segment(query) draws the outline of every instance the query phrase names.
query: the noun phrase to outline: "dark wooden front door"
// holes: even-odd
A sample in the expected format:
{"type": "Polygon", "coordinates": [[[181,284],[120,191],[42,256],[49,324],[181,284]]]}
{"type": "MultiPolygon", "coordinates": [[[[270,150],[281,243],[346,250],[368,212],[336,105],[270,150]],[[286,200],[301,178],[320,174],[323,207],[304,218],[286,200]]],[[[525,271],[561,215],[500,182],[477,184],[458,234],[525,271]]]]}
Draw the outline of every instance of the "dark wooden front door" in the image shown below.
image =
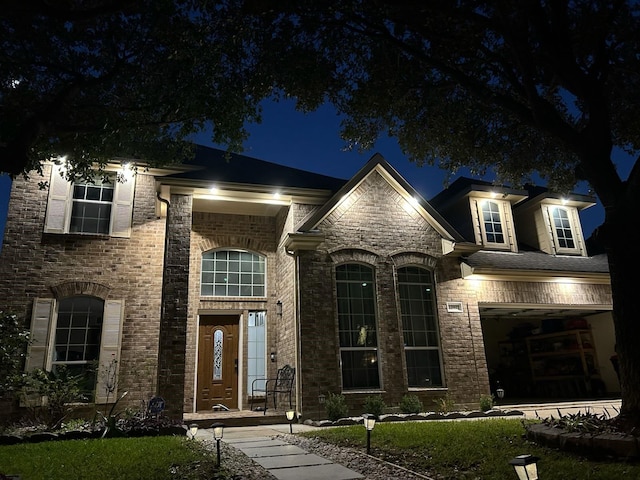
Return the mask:
{"type": "Polygon", "coordinates": [[[222,404],[230,408],[237,408],[238,398],[238,347],[239,315],[213,315],[200,317],[198,356],[198,368],[196,410],[210,410],[214,405],[222,404]]]}

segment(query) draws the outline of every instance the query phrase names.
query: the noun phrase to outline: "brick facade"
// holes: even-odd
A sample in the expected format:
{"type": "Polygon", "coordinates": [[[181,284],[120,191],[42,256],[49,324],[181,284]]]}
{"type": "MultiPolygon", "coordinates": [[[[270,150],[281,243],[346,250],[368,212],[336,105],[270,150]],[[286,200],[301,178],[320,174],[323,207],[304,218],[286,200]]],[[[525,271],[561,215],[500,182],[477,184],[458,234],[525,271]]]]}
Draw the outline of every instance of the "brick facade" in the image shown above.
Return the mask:
{"type": "Polygon", "coordinates": [[[192,194],[172,192],[166,218],[157,215],[157,178],[140,172],[136,179],[131,238],[110,238],[106,236],[43,233],[48,191],[38,189],[37,182],[47,180],[50,170],[46,166],[43,178],[14,180],[3,248],[0,257],[0,309],[17,312],[28,326],[35,298],[62,298],[80,294],[125,302],[119,369],[119,388],[130,391],[123,405],[136,407],[155,394],[164,396],[169,414],[178,417],[195,409],[199,318],[203,315],[237,315],[240,322],[239,408],[248,409],[247,363],[247,319],[250,311],[265,311],[267,320],[266,357],[273,351],[275,362],[267,361],[267,376],[273,377],[277,369],[287,364],[297,367],[296,406],[307,417],[320,418],[324,413],[318,397],[330,393],[345,393],[352,414],[360,414],[365,397],[380,394],[388,405],[395,406],[407,392],[419,396],[427,410],[433,408],[433,400],[448,393],[458,406],[477,407],[480,395],[489,393],[489,380],[480,310],[483,304],[564,305],[590,305],[597,307],[611,304],[610,287],[604,283],[564,285],[548,282],[485,280],[476,282],[461,278],[460,257],[443,254],[441,229],[400,193],[401,188],[374,168],[314,226],[323,239],[314,250],[286,251],[289,234],[297,233],[300,225],[325,206],[293,202],[270,215],[246,215],[198,211],[192,194]],[[336,266],[346,263],[362,263],[374,269],[380,389],[370,392],[342,392],[335,280],[336,266]],[[401,315],[398,301],[397,270],[406,266],[420,266],[434,273],[444,388],[408,388],[401,315]],[[257,298],[202,297],[199,292],[203,253],[217,248],[246,250],[266,256],[266,296],[257,298]],[[462,303],[462,312],[447,312],[447,302],[462,303]],[[277,302],[282,302],[282,313],[278,315],[277,302]]]}
{"type": "Polygon", "coordinates": [[[0,308],[17,313],[29,326],[34,298],[63,298],[69,294],[89,294],[107,300],[124,300],[124,318],[119,366],[119,391],[130,391],[122,404],[138,407],[141,401],[156,393],[158,343],[165,221],[156,217],[155,208],[155,180],[153,176],[142,174],[137,176],[133,212],[132,233],[130,238],[115,238],[66,234],[44,234],[43,229],[48,191],[39,189],[38,182],[49,180],[50,167],[46,165],[42,177],[34,174],[30,180],[16,178],[13,183],[3,246],[0,258],[0,308]]]}

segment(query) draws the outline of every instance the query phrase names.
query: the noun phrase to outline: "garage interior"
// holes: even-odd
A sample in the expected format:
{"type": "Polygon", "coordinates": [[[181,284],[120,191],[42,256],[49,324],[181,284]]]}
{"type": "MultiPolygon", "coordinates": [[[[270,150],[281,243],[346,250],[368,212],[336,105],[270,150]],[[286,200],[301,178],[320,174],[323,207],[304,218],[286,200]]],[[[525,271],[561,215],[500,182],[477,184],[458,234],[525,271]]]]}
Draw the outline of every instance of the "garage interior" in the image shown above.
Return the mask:
{"type": "Polygon", "coordinates": [[[615,367],[616,362],[614,329],[611,311],[568,307],[559,309],[557,305],[546,308],[538,306],[496,305],[480,304],[480,313],[486,357],[492,392],[495,397],[497,388],[504,389],[504,398],[499,400],[505,403],[518,403],[612,398],[619,397],[620,387],[615,367]]]}

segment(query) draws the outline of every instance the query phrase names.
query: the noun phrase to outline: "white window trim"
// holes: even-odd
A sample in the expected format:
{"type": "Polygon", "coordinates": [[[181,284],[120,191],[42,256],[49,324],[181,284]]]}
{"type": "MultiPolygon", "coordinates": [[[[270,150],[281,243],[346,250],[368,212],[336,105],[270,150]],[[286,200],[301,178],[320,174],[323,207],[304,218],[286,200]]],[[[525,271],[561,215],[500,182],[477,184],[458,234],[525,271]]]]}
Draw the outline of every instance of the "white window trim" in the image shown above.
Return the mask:
{"type": "MultiPolygon", "coordinates": [[[[99,236],[105,236],[101,234],[81,232],[70,232],[71,215],[73,204],[73,192],[72,183],[62,176],[64,165],[52,165],[47,208],[45,219],[44,232],[48,233],[99,236]]],[[[135,175],[122,175],[123,181],[114,181],[114,188],[109,231],[108,236],[127,238],[131,237],[131,230],[135,185],[135,175]]]]}
{"type": "Polygon", "coordinates": [[[546,204],[542,207],[551,237],[551,241],[554,251],[558,254],[581,255],[585,255],[581,226],[576,208],[560,205],[550,204],[546,204]],[[553,210],[558,208],[564,210],[566,210],[575,247],[573,248],[560,247],[553,215],[553,210]]]}
{"type": "Polygon", "coordinates": [[[476,243],[480,244],[488,248],[515,251],[515,239],[512,233],[512,223],[511,206],[509,202],[503,200],[491,198],[470,198],[471,208],[474,226],[474,232],[476,239],[476,243]],[[495,203],[498,207],[504,242],[489,242],[487,238],[485,226],[483,219],[483,214],[482,207],[485,202],[490,202],[495,203]]]}
{"type": "MultiPolygon", "coordinates": [[[[57,301],[52,298],[35,298],[34,303],[31,324],[31,336],[32,340],[29,346],[27,359],[25,365],[25,371],[30,371],[37,368],[41,368],[48,371],[52,370],[55,342],[55,335],[57,323],[57,301]]],[[[124,300],[104,300],[103,322],[94,402],[98,404],[107,402],[107,397],[104,379],[101,373],[108,367],[112,360],[119,361],[124,313],[124,300]]],[[[116,389],[109,396],[109,401],[114,402],[117,397],[117,377],[116,380],[116,389]]]]}
{"type": "Polygon", "coordinates": [[[231,299],[238,298],[254,300],[267,298],[268,286],[268,268],[269,268],[267,255],[262,254],[262,253],[246,249],[234,248],[215,248],[215,249],[202,252],[200,259],[199,287],[199,296],[205,298],[216,298],[231,299]],[[204,255],[213,252],[220,252],[218,251],[249,253],[261,257],[264,261],[264,295],[260,296],[253,296],[239,295],[235,296],[215,295],[215,281],[214,284],[214,290],[213,295],[204,295],[202,292],[202,287],[203,283],[202,280],[204,271],[203,266],[204,255]]]}

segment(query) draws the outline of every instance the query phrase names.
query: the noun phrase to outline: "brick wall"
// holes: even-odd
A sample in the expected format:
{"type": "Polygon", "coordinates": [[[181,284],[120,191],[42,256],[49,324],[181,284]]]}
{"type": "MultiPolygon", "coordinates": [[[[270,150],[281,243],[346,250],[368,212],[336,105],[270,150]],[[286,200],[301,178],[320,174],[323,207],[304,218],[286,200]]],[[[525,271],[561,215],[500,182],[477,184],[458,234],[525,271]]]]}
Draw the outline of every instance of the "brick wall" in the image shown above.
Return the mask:
{"type": "Polygon", "coordinates": [[[153,177],[142,174],[137,175],[131,238],[112,238],[99,236],[42,233],[48,192],[38,188],[38,181],[48,181],[51,169],[46,165],[42,177],[34,173],[29,181],[18,177],[13,182],[3,248],[0,254],[0,309],[11,310],[20,315],[29,325],[33,301],[36,297],[51,298],[65,293],[63,285],[72,285],[79,281],[88,285],[86,292],[96,294],[91,285],[99,285],[99,291],[109,299],[123,299],[125,305],[118,389],[130,391],[123,404],[138,407],[141,399],[147,399],[155,393],[164,239],[164,219],[157,219],[155,212],[155,182],[153,177]]]}
{"type": "MultiPolygon", "coordinates": [[[[315,252],[300,252],[301,312],[302,401],[307,415],[321,414],[322,406],[318,406],[318,394],[344,393],[353,414],[362,413],[362,404],[366,396],[380,392],[342,393],[335,299],[335,265],[346,262],[363,262],[374,267],[376,279],[376,295],[378,326],[378,347],[383,397],[388,406],[397,405],[406,393],[419,395],[428,409],[433,399],[444,394],[446,389],[436,389],[409,391],[407,385],[401,322],[396,292],[396,268],[405,265],[421,265],[434,270],[437,282],[438,272],[451,262],[441,256],[441,237],[428,222],[377,173],[373,172],[318,227],[327,238],[315,252]]],[[[465,317],[464,322],[447,317],[441,307],[439,311],[442,342],[444,375],[450,392],[458,403],[477,403],[480,393],[488,393],[488,378],[483,356],[481,328],[478,316],[465,317]],[[475,347],[471,345],[471,339],[478,343],[475,347]]],[[[444,283],[436,286],[439,306],[452,294],[447,291],[456,285],[444,283]]]]}

